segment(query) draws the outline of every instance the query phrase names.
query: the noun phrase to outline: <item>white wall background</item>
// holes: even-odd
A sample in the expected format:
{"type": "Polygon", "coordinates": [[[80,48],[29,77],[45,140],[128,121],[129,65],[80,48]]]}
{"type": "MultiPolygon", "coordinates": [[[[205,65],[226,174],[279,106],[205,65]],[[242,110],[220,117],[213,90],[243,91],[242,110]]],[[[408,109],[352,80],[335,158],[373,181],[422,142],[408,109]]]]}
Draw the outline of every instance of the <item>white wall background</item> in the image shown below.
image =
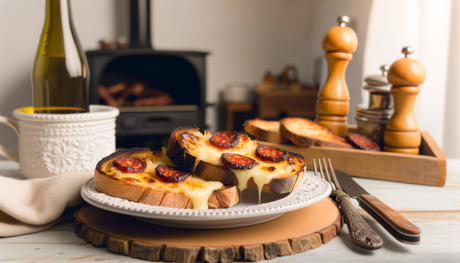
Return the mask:
{"type": "MultiPolygon", "coordinates": [[[[187,1],[175,0],[152,0],[152,43],[156,49],[199,50],[210,52],[207,62],[207,103],[218,102],[219,91],[232,84],[256,85],[268,70],[278,74],[285,65],[292,64],[297,66],[301,82],[308,83],[318,81],[316,74],[319,70],[318,62],[323,59],[324,52],[320,47],[325,32],[331,27],[336,25],[335,19],[340,15],[348,15],[351,19],[350,25],[356,32],[359,40],[358,47],[348,67],[346,77],[351,96],[349,122],[354,123],[356,105],[361,102],[361,91],[363,76],[378,73],[378,65],[393,61],[365,60],[369,15],[375,1],[361,0],[289,0],[228,0],[224,1],[202,0],[187,1]]],[[[0,114],[12,118],[11,113],[15,108],[32,105],[32,92],[30,80],[30,73],[44,20],[45,0],[0,0],[0,73],[0,114]]],[[[97,42],[101,39],[113,40],[127,32],[126,0],[71,0],[72,10],[75,25],[84,49],[88,50],[97,48],[97,42]]],[[[17,141],[15,133],[5,126],[0,125],[0,144],[17,151],[17,141]]],[[[395,12],[377,21],[370,21],[369,23],[398,23],[395,12]]],[[[214,125],[216,121],[212,111],[208,111],[208,125],[214,125]]],[[[399,56],[400,44],[394,44],[396,49],[393,60],[399,56]]]]}

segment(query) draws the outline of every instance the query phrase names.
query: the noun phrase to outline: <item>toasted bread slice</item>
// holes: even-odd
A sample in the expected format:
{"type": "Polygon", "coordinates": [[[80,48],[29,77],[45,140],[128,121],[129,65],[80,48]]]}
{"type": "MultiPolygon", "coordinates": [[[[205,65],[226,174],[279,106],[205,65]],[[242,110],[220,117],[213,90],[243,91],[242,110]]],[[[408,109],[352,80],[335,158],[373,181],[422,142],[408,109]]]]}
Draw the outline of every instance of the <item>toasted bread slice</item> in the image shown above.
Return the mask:
{"type": "Polygon", "coordinates": [[[282,136],[279,132],[280,125],[279,121],[269,121],[257,119],[252,120],[247,120],[243,125],[246,132],[257,137],[258,140],[276,143],[285,144],[292,144],[290,140],[282,136]]]}
{"type": "MultiPolygon", "coordinates": [[[[185,167],[195,172],[196,176],[200,177],[207,180],[219,181],[225,184],[237,185],[240,190],[244,190],[247,187],[261,191],[278,194],[288,193],[295,189],[301,181],[304,175],[306,165],[304,157],[300,155],[286,151],[285,159],[281,161],[271,161],[263,160],[256,156],[256,151],[259,147],[259,143],[251,140],[247,135],[238,133],[237,142],[230,149],[220,148],[209,142],[212,135],[207,131],[203,134],[195,127],[180,127],[172,132],[168,146],[167,155],[174,163],[180,167],[185,167]],[[223,154],[239,154],[244,159],[248,159],[257,162],[257,165],[234,169],[224,165],[222,161],[223,154]]],[[[277,148],[269,148],[272,150],[277,148]]]]}
{"type": "Polygon", "coordinates": [[[171,166],[175,166],[166,155],[166,149],[158,150],[153,152],[146,148],[134,148],[116,152],[104,158],[98,162],[94,174],[94,179],[97,190],[108,195],[125,199],[136,202],[152,205],[176,208],[191,208],[195,209],[218,208],[228,208],[238,203],[239,199],[237,188],[234,186],[225,186],[219,182],[213,182],[204,180],[193,175],[189,176],[183,182],[164,182],[156,173],[156,167],[160,164],[171,166]],[[124,171],[115,163],[125,157],[131,157],[141,159],[145,164],[144,171],[124,171]]]}
{"type": "Polygon", "coordinates": [[[324,146],[329,147],[348,148],[352,149],[353,147],[340,137],[331,132],[328,128],[322,125],[307,119],[301,118],[289,117],[281,120],[280,123],[280,134],[285,137],[292,141],[295,145],[311,147],[312,146],[324,146]]]}

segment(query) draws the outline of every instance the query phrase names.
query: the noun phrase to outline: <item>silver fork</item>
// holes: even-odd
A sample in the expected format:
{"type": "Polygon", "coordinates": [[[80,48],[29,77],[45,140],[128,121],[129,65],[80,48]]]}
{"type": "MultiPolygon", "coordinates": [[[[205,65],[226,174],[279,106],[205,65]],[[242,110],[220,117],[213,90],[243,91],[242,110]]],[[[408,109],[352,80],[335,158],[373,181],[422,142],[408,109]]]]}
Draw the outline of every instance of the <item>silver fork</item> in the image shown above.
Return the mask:
{"type": "MultiPolygon", "coordinates": [[[[373,231],[356,210],[350,200],[350,196],[343,192],[336,178],[330,159],[329,158],[327,163],[325,158],[323,158],[324,169],[325,173],[323,173],[323,166],[321,163],[321,159],[318,159],[318,165],[321,176],[324,180],[328,181],[332,188],[333,189],[331,195],[335,197],[335,201],[339,206],[349,230],[351,240],[358,246],[368,249],[373,250],[381,248],[383,244],[383,241],[379,235],[373,231]],[[332,176],[333,182],[332,182],[330,174],[332,176]]],[[[313,158],[313,163],[315,175],[318,176],[317,167],[315,158],[313,158]]]]}

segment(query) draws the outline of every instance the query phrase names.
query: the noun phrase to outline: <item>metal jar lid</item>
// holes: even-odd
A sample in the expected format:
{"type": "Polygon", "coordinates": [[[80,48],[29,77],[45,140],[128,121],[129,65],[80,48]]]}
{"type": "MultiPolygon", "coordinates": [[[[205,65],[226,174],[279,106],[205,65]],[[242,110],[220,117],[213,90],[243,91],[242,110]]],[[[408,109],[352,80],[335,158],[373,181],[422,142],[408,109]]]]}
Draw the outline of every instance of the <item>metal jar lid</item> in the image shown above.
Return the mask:
{"type": "MultiPolygon", "coordinates": [[[[375,75],[369,76],[364,79],[367,85],[362,88],[369,91],[369,98],[368,102],[369,102],[367,109],[370,110],[388,110],[393,108],[393,100],[392,95],[390,91],[391,87],[387,80],[387,72],[389,69],[389,65],[382,65],[380,68],[383,74],[379,75],[375,75]]],[[[363,106],[362,109],[366,109],[363,106]]]]}
{"type": "Polygon", "coordinates": [[[362,88],[368,90],[373,93],[390,93],[391,84],[387,82],[387,73],[389,69],[389,65],[382,65],[379,70],[383,71],[381,75],[372,75],[365,78],[364,81],[368,84],[362,88]]]}

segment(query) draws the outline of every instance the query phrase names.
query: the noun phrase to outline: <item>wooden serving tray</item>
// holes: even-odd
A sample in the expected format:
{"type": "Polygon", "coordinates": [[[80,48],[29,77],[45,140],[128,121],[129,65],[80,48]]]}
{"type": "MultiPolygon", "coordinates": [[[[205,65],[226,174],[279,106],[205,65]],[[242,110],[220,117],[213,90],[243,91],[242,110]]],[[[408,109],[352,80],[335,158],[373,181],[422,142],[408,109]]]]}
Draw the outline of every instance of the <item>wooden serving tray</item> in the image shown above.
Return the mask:
{"type": "MultiPolygon", "coordinates": [[[[326,147],[304,147],[265,142],[263,144],[285,149],[292,152],[301,154],[307,159],[307,169],[313,170],[312,158],[330,158],[334,168],[353,176],[375,179],[401,182],[434,186],[444,186],[446,181],[446,158],[431,136],[426,132],[421,132],[422,138],[419,155],[414,155],[386,152],[380,152],[350,149],[345,149],[326,147]]],[[[356,126],[349,126],[348,132],[357,133],[356,126]]]]}
{"type": "Polygon", "coordinates": [[[339,233],[343,224],[340,212],[335,204],[329,197],[315,204],[295,211],[289,212],[278,218],[262,224],[238,228],[205,230],[195,229],[183,229],[160,226],[146,223],[128,215],[120,214],[104,210],[85,204],[74,213],[75,219],[75,231],[77,235],[95,246],[106,246],[109,251],[114,253],[152,261],[192,262],[197,261],[215,262],[250,261],[258,261],[307,251],[327,243],[339,233]]]}

